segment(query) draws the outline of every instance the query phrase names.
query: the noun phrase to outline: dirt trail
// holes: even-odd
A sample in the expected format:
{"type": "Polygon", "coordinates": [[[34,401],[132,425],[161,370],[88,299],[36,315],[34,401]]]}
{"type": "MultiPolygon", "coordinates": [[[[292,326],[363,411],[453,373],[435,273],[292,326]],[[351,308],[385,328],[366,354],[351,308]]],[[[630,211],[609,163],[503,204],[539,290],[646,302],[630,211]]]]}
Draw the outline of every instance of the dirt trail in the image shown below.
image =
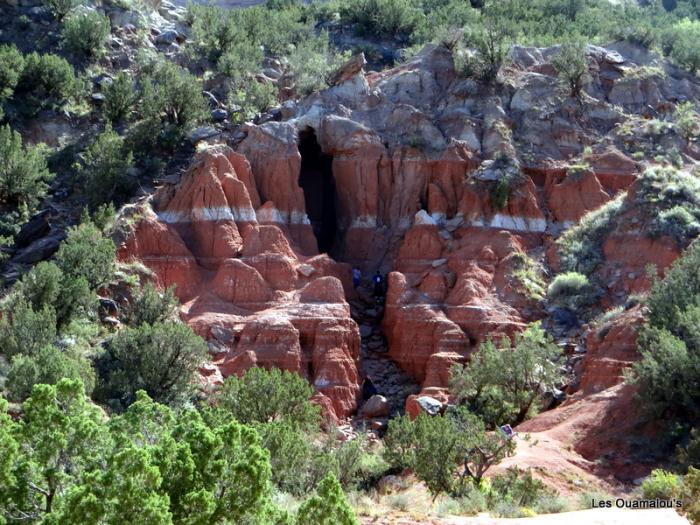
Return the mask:
{"type": "Polygon", "coordinates": [[[689,521],[671,509],[635,510],[611,508],[613,509],[594,509],[536,516],[531,518],[510,519],[485,517],[451,518],[421,518],[413,516],[399,514],[380,518],[370,518],[361,520],[362,525],[688,525],[689,521]]]}

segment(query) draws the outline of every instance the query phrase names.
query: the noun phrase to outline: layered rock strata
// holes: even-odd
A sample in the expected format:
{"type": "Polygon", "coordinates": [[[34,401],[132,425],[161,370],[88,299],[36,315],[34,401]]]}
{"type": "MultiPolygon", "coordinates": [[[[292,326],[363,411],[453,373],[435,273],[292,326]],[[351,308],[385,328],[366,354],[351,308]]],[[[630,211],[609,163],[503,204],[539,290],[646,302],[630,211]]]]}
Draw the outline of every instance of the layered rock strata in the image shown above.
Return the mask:
{"type": "Polygon", "coordinates": [[[349,265],[334,262],[326,255],[302,255],[306,251],[314,251],[315,240],[303,213],[303,197],[293,193],[287,197],[299,199],[299,219],[270,212],[272,206],[260,200],[261,179],[254,177],[247,159],[226,147],[217,147],[199,154],[190,170],[178,184],[162,186],[150,200],[125,209],[121,218],[129,232],[119,248],[119,258],[125,262],[141,262],[151,270],[154,278],[163,287],[173,286],[183,304],[181,315],[209,344],[213,362],[201,370],[208,383],[216,384],[229,375],[242,372],[252,366],[277,367],[295,372],[307,378],[320,392],[319,402],[331,410],[330,416],[344,417],[356,411],[358,390],[359,331],[350,314],[345,297],[352,294],[349,265]]]}

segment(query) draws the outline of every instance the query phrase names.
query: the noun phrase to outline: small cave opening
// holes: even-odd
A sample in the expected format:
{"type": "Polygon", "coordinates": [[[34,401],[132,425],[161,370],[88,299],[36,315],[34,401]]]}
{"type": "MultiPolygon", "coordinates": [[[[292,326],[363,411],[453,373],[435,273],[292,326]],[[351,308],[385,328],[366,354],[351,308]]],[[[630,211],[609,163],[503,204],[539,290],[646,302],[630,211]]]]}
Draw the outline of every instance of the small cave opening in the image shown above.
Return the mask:
{"type": "Polygon", "coordinates": [[[322,152],[313,128],[309,127],[299,132],[299,142],[298,147],[301,157],[301,167],[299,179],[299,184],[303,190],[306,206],[306,210],[321,253],[330,253],[337,239],[336,192],[335,180],[332,171],[332,156],[322,152]]]}

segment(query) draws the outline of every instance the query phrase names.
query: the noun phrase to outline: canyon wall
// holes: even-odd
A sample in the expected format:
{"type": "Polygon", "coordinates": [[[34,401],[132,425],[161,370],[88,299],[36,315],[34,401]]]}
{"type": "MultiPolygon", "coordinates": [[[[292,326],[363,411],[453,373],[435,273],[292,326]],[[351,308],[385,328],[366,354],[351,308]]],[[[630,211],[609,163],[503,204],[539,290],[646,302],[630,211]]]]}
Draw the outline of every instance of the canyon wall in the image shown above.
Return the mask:
{"type": "MultiPolygon", "coordinates": [[[[626,72],[644,63],[645,57],[626,58],[617,50],[588,46],[590,76],[584,103],[562,96],[550,61],[558,50],[515,47],[499,89],[459,76],[449,49],[430,45],[409,62],[380,73],[364,73],[362,57],[355,57],[333,77],[331,86],[296,103],[286,102],[278,113],[244,125],[225,145],[203,145],[190,170],[176,183],[162,186],[152,198],[123,210],[121,219],[129,228],[119,251],[121,260],[145,263],[161,286],[174,286],[183,304],[182,317],[209,341],[212,363],[202,368],[203,381],[210,386],[253,365],[291,369],[308,378],[319,391],[318,399],[332,417],[348,417],[357,409],[362,372],[359,368],[360,335],[346,302],[355,295],[350,276],[353,265],[367,274],[377,269],[388,273],[385,315],[382,324],[391,359],[422,384],[422,393],[446,401],[450,366],[463,361],[488,337],[511,336],[532,321],[545,318],[540,293],[517,275],[532,262],[550,274],[560,268],[555,242],[562,232],[633,185],[643,168],[629,156],[620,130],[628,112],[639,113],[652,104],[660,107],[681,96],[697,98],[699,87],[674,73],[654,81],[637,79],[638,97],[628,101],[617,87],[631,82],[626,72]],[[330,160],[337,231],[330,254],[320,254],[300,178],[304,161],[299,148],[301,136],[313,136],[314,144],[330,160]]],[[[663,270],[682,249],[669,238],[649,239],[632,210],[603,238],[600,280],[611,283],[600,301],[605,306],[620,305],[629,294],[649,289],[643,266],[651,262],[663,270]]],[[[619,376],[617,364],[597,363],[594,351],[585,370],[600,370],[601,378],[583,378],[583,389],[619,376]]]]}

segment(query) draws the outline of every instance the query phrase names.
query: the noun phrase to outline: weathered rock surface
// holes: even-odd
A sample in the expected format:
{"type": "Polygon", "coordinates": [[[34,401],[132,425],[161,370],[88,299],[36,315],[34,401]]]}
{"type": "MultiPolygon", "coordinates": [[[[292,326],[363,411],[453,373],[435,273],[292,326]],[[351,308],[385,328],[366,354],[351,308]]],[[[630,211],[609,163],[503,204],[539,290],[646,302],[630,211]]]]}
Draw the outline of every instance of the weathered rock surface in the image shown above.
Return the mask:
{"type": "MultiPolygon", "coordinates": [[[[152,200],[127,211],[135,226],[119,252],[124,259],[137,258],[153,270],[162,285],[174,284],[184,304],[182,316],[215,345],[217,372],[207,375],[209,383],[257,364],[293,369],[314,382],[320,393],[316,399],[332,417],[349,415],[357,408],[359,356],[373,364],[363,368],[375,374],[387,358],[422,385],[420,394],[446,403],[450,366],[465,360],[487,337],[512,336],[530,322],[545,317],[540,292],[528,287],[517,274],[525,265],[532,271],[559,271],[554,241],[562,232],[627,189],[633,197],[641,167],[623,132],[629,113],[645,114],[650,106],[660,115],[682,98],[698,99],[698,83],[676,70],[642,79],[626,72],[655,62],[655,57],[619,46],[608,49],[589,45],[587,55],[591,76],[581,100],[575,102],[558,88],[552,61],[559,48],[512,48],[510,64],[499,73],[502,83],[495,89],[458,76],[450,50],[430,45],[409,61],[386,71],[365,73],[361,54],[348,62],[332,78],[331,86],[300,101],[289,101],[265,123],[243,125],[233,137],[236,152],[227,149],[207,151],[178,185],[164,186],[152,200]],[[334,228],[328,254],[318,255],[320,240],[312,217],[310,190],[300,182],[309,162],[300,143],[308,139],[330,167],[334,228]],[[369,322],[351,315],[346,300],[356,296],[350,280],[351,264],[367,274],[379,269],[387,275],[385,308],[369,322]],[[234,334],[221,342],[218,333],[234,334]]],[[[622,304],[628,295],[649,289],[644,265],[652,263],[663,271],[683,249],[668,237],[650,238],[633,209],[603,235],[597,278],[609,284],[600,302],[605,307],[622,304]]],[[[588,344],[603,350],[586,356],[580,388],[589,393],[618,387],[620,370],[630,355],[626,346],[620,359],[604,357],[612,344],[590,336],[588,344]]],[[[392,383],[389,405],[410,393],[392,383]]],[[[409,397],[406,410],[417,414],[417,397],[409,397]]],[[[674,134],[663,145],[681,144],[674,134]]],[[[629,339],[629,328],[620,327],[620,336],[629,339]]]]}
{"type": "Polygon", "coordinates": [[[241,373],[251,366],[276,367],[296,372],[309,379],[319,392],[319,403],[334,417],[344,417],[356,411],[358,391],[359,330],[350,317],[343,287],[349,283],[350,268],[325,256],[304,256],[297,242],[306,238],[296,236],[302,223],[278,222],[265,205],[260,205],[260,179],[253,179],[247,159],[224,146],[200,153],[191,169],[178,184],[162,186],[151,200],[123,210],[122,219],[132,224],[118,249],[121,261],[140,261],[152,270],[155,279],[164,287],[172,286],[183,303],[181,315],[203,338],[216,343],[212,365],[202,369],[203,382],[215,385],[228,375],[241,373]]]}

